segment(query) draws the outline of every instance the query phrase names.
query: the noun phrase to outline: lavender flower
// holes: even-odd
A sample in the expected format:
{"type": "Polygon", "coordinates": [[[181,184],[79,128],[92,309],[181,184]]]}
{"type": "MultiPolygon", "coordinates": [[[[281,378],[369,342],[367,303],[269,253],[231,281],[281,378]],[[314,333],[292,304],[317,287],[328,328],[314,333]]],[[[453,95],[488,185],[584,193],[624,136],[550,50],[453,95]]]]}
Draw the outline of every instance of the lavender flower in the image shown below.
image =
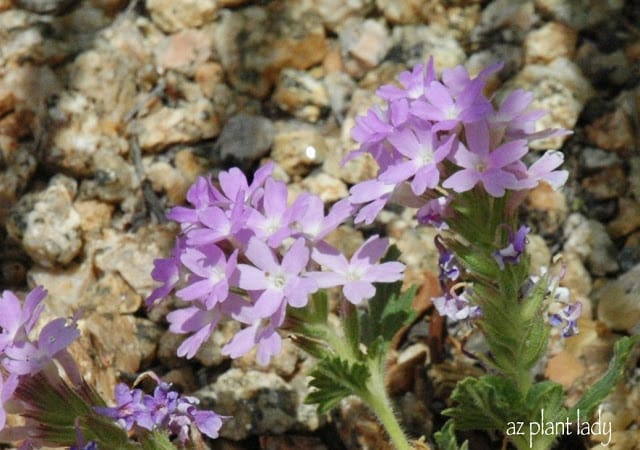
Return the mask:
{"type": "Polygon", "coordinates": [[[3,429],[6,423],[6,412],[4,408],[4,404],[11,398],[17,386],[18,382],[18,377],[14,374],[9,374],[5,379],[2,373],[0,373],[0,431],[3,429]]]}
{"type": "Polygon", "coordinates": [[[438,312],[441,316],[446,317],[453,321],[458,321],[470,318],[474,318],[482,315],[480,307],[476,305],[472,305],[468,299],[469,295],[465,290],[459,295],[453,292],[447,291],[445,295],[433,298],[433,303],[438,312]]]}
{"type": "Polygon", "coordinates": [[[573,336],[579,333],[577,322],[581,315],[582,311],[582,304],[579,302],[574,302],[568,304],[557,313],[551,314],[549,316],[549,321],[552,326],[561,327],[562,336],[566,338],[573,336]]]}
{"type": "Polygon", "coordinates": [[[28,293],[23,305],[14,293],[8,290],[4,291],[0,297],[0,326],[2,330],[0,333],[0,352],[4,351],[6,347],[20,341],[25,340],[37,321],[44,307],[42,303],[48,292],[41,286],[38,286],[28,293]]]}
{"type": "Polygon", "coordinates": [[[382,256],[388,246],[388,239],[383,239],[375,235],[367,240],[354,254],[349,262],[337,249],[325,244],[314,248],[312,252],[313,260],[328,268],[330,272],[313,272],[308,275],[317,281],[319,287],[324,288],[336,286],[343,286],[343,294],[352,304],[357,304],[374,296],[375,292],[374,282],[393,282],[401,279],[404,265],[398,262],[387,262],[379,264],[377,262],[382,256]]]}
{"type": "Polygon", "coordinates": [[[423,206],[419,208],[416,214],[419,223],[421,224],[433,226],[439,230],[445,230],[449,228],[446,222],[446,219],[453,217],[453,212],[449,206],[452,200],[452,197],[439,197],[427,201],[423,206]]]}
{"type": "Polygon", "coordinates": [[[493,255],[501,270],[504,270],[505,263],[512,264],[517,264],[520,260],[520,256],[525,250],[527,234],[531,231],[526,225],[522,225],[516,233],[510,232],[509,235],[509,242],[507,246],[494,252],[493,255]]]}
{"type": "Polygon", "coordinates": [[[199,411],[196,407],[200,401],[194,397],[182,396],[176,392],[171,390],[171,385],[160,381],[152,395],[145,394],[141,389],[131,389],[122,383],[117,385],[115,391],[116,407],[95,407],[96,412],[116,420],[125,430],[130,430],[135,426],[149,430],[164,429],[177,436],[179,441],[183,442],[187,440],[189,431],[192,425],[211,438],[217,438],[224,419],[212,411],[199,411]]]}

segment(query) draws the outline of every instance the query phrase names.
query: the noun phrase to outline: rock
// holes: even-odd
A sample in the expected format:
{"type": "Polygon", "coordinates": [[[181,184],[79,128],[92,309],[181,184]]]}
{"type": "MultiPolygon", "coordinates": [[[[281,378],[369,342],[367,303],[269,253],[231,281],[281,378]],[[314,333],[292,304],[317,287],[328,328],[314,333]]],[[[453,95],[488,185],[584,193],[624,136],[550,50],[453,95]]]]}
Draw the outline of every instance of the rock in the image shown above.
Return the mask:
{"type": "Polygon", "coordinates": [[[80,226],[84,235],[92,233],[98,233],[104,228],[106,228],[110,225],[114,209],[114,206],[109,204],[93,200],[76,200],[73,205],[80,216],[81,220],[80,226]]]}
{"type": "Polygon", "coordinates": [[[619,156],[614,153],[603,150],[599,148],[587,147],[580,150],[579,155],[580,164],[585,169],[589,171],[596,171],[613,166],[618,165],[622,162],[619,156]]]}
{"type": "Polygon", "coordinates": [[[491,80],[496,77],[500,80],[505,80],[510,78],[516,74],[522,67],[524,58],[524,51],[520,45],[503,44],[497,43],[487,49],[478,51],[470,56],[465,65],[468,71],[473,74],[479,73],[482,69],[496,63],[500,62],[504,64],[503,68],[496,74],[488,80],[488,87],[493,88],[491,80]]]}
{"type": "Polygon", "coordinates": [[[291,113],[296,118],[310,122],[316,122],[329,105],[329,99],[327,91],[323,83],[306,72],[293,69],[284,69],[281,73],[274,93],[272,98],[278,107],[284,111],[291,113]]]}
{"type": "Polygon", "coordinates": [[[49,294],[45,300],[46,307],[50,314],[56,317],[70,317],[77,312],[85,309],[92,300],[86,293],[93,287],[96,280],[91,261],[86,260],[79,264],[73,264],[62,270],[58,268],[53,269],[36,266],[30,269],[27,275],[30,284],[34,286],[39,285],[45,286],[49,294]]]}
{"type": "Polygon", "coordinates": [[[630,331],[637,328],[640,321],[640,264],[636,266],[616,279],[609,282],[596,293],[598,319],[605,323],[608,327],[614,330],[626,330],[630,331]]]}
{"type": "Polygon", "coordinates": [[[590,141],[595,145],[606,150],[612,151],[622,155],[626,155],[633,151],[636,145],[634,129],[630,118],[625,111],[620,108],[617,108],[612,112],[600,117],[586,127],[586,134],[590,141]]]}
{"type": "Polygon", "coordinates": [[[372,3],[365,0],[324,0],[322,1],[312,1],[312,10],[319,16],[326,27],[330,30],[334,32],[338,31],[350,18],[363,18],[372,8],[372,3]]]}
{"type": "Polygon", "coordinates": [[[568,251],[560,253],[562,257],[561,261],[565,268],[565,273],[559,284],[564,287],[569,288],[573,296],[586,297],[592,292],[592,279],[581,258],[577,253],[568,251]]]}
{"type": "Polygon", "coordinates": [[[391,221],[387,226],[387,230],[389,237],[396,239],[395,244],[401,252],[399,260],[411,268],[420,270],[422,272],[429,272],[438,273],[438,252],[435,246],[434,239],[438,232],[435,228],[429,227],[417,227],[413,220],[400,219],[391,221]]]}
{"type": "Polygon", "coordinates": [[[480,22],[472,32],[471,37],[472,42],[480,42],[489,36],[497,34],[498,31],[503,30],[503,36],[509,41],[521,41],[524,36],[538,20],[539,18],[535,11],[533,1],[526,0],[517,2],[512,2],[508,0],[493,0],[482,10],[480,22]]]}
{"type": "Polygon", "coordinates": [[[436,15],[442,15],[446,12],[444,6],[440,0],[430,0],[426,1],[420,0],[376,0],[376,6],[388,21],[394,24],[415,24],[430,20],[436,15]]]}
{"type": "Polygon", "coordinates": [[[302,181],[302,187],[308,191],[319,196],[322,201],[327,203],[337,201],[347,197],[348,195],[348,191],[344,182],[333,176],[321,171],[317,171],[306,178],[302,181]]]}
{"type": "Polygon", "coordinates": [[[572,59],[574,55],[577,41],[577,32],[571,28],[563,24],[556,22],[548,22],[541,27],[529,33],[526,38],[524,43],[525,55],[525,61],[527,64],[534,63],[549,63],[560,56],[568,59],[572,59]]]}
{"type": "Polygon", "coordinates": [[[166,330],[160,337],[158,341],[157,358],[162,364],[172,369],[181,367],[187,364],[187,360],[177,356],[177,351],[179,347],[185,339],[186,335],[179,335],[166,330]]]}
{"type": "Polygon", "coordinates": [[[140,296],[145,297],[156,287],[156,282],[150,277],[150,268],[153,268],[153,261],[158,258],[166,257],[170,252],[173,246],[174,234],[168,226],[150,226],[142,227],[135,233],[123,233],[110,229],[105,229],[101,238],[90,242],[90,251],[95,251],[94,262],[96,268],[106,273],[112,271],[118,273],[140,296]]]}
{"type": "Polygon", "coordinates": [[[633,68],[623,50],[619,50],[608,53],[602,52],[595,43],[588,41],[579,46],[575,60],[583,72],[591,81],[596,86],[606,87],[609,83],[617,86],[623,86],[633,79],[634,74],[633,68]]]}
{"type": "Polygon", "coordinates": [[[216,137],[220,132],[220,120],[211,102],[203,97],[195,101],[185,103],[173,108],[164,106],[137,121],[139,144],[143,151],[150,152],[158,152],[173,144],[185,144],[216,137]]]}
{"type": "Polygon", "coordinates": [[[164,31],[170,33],[179,31],[185,28],[197,28],[216,19],[218,8],[218,2],[215,0],[186,0],[182,1],[178,4],[170,0],[145,0],[146,7],[150,14],[153,21],[164,31]]]}
{"type": "Polygon", "coordinates": [[[354,19],[347,22],[341,29],[339,35],[339,39],[343,56],[346,71],[352,76],[359,78],[363,75],[365,71],[377,66],[385,57],[391,46],[388,30],[384,24],[378,21],[372,19],[360,20],[354,19]]]}
{"type": "Polygon", "coordinates": [[[203,94],[208,98],[212,98],[216,91],[216,87],[221,84],[224,78],[224,72],[222,67],[219,63],[208,61],[198,66],[195,71],[195,79],[203,94]]]}
{"type": "Polygon", "coordinates": [[[225,125],[219,138],[214,147],[223,161],[231,161],[244,167],[249,166],[262,157],[266,155],[273,142],[275,131],[273,123],[268,119],[263,117],[243,114],[238,114],[230,119],[225,125]]]}
{"type": "Polygon", "coordinates": [[[114,272],[108,272],[89,286],[83,294],[83,300],[82,305],[89,310],[94,310],[101,314],[121,314],[134,313],[139,310],[142,304],[142,297],[132,289],[118,273],[114,272]]]}
{"type": "Polygon", "coordinates": [[[626,240],[623,248],[619,254],[620,267],[622,271],[627,271],[635,265],[640,263],[640,231],[636,231],[629,236],[626,240]]]}
{"type": "Polygon", "coordinates": [[[0,224],[4,224],[11,208],[16,202],[21,194],[27,187],[29,182],[36,171],[37,163],[34,153],[36,144],[28,142],[22,143],[12,139],[0,137],[0,159],[3,163],[0,166],[0,224]]]}
{"type": "Polygon", "coordinates": [[[92,179],[83,180],[80,187],[81,198],[86,199],[95,199],[118,204],[128,197],[133,196],[135,191],[139,188],[139,181],[132,164],[126,161],[120,156],[110,151],[101,149],[94,153],[92,167],[95,168],[92,179]]]}
{"type": "Polygon", "coordinates": [[[315,128],[300,124],[285,122],[277,122],[272,146],[271,157],[290,176],[304,176],[308,174],[313,167],[323,163],[326,155],[329,151],[324,138],[315,128]]]}
{"type": "Polygon", "coordinates": [[[614,239],[629,235],[635,230],[640,228],[640,202],[625,198],[620,198],[618,201],[618,214],[616,218],[608,224],[607,229],[608,231],[614,239]]]}
{"type": "Polygon", "coordinates": [[[268,436],[260,436],[260,446],[261,450],[328,450],[320,438],[316,437],[291,435],[277,436],[268,436]]]}
{"type": "MultiPolygon", "coordinates": [[[[114,106],[113,110],[102,114],[89,98],[75,91],[63,91],[54,110],[49,113],[60,117],[56,119],[60,124],[54,135],[50,137],[49,147],[43,159],[43,163],[51,170],[61,170],[76,176],[91,176],[96,169],[94,165],[94,155],[99,150],[118,155],[122,155],[128,152],[130,146],[113,120],[119,121],[118,114],[124,114],[126,106],[114,106]]],[[[108,84],[115,83],[111,80],[108,84]]],[[[111,104],[107,101],[105,105],[111,104]]]]}
{"type": "Polygon", "coordinates": [[[329,72],[324,78],[323,81],[325,85],[329,100],[329,105],[339,124],[343,122],[345,112],[348,108],[352,93],[356,90],[356,85],[350,76],[344,72],[341,71],[329,72]]]}
{"type": "Polygon", "coordinates": [[[212,30],[183,29],[163,39],[155,49],[156,64],[161,68],[165,69],[176,70],[187,75],[191,76],[195,75],[196,68],[204,63],[210,58],[213,47],[212,34],[212,30]]]}
{"type": "Polygon", "coordinates": [[[624,171],[620,165],[607,167],[594,175],[584,178],[581,183],[581,186],[590,197],[597,200],[601,200],[614,199],[624,195],[628,189],[628,185],[627,178],[624,171]]]}
{"type": "Polygon", "coordinates": [[[61,182],[53,182],[43,191],[23,196],[17,204],[11,210],[7,224],[7,230],[10,236],[21,244],[26,253],[39,265],[49,268],[58,265],[67,265],[77,256],[82,249],[82,241],[79,215],[73,207],[71,194],[61,182]]]}
{"type": "Polygon", "coordinates": [[[424,64],[433,55],[436,70],[440,73],[443,69],[454,67],[463,63],[466,58],[465,52],[455,38],[448,29],[438,25],[407,25],[394,27],[392,33],[393,46],[389,53],[389,59],[400,62],[408,67],[418,64],[424,64]]]}
{"type": "Polygon", "coordinates": [[[562,190],[555,190],[549,185],[543,182],[529,192],[525,203],[529,212],[536,220],[540,229],[540,233],[544,235],[551,235],[559,228],[566,218],[568,213],[567,199],[562,190]]]}
{"type": "Polygon", "coordinates": [[[535,0],[536,8],[542,13],[551,17],[556,21],[562,22],[579,31],[585,28],[591,27],[609,18],[614,14],[622,9],[624,2],[623,0],[613,0],[604,2],[597,0],[578,0],[570,2],[566,2],[562,0],[535,0]]]}
{"type": "Polygon", "coordinates": [[[549,267],[551,260],[551,253],[544,239],[540,235],[534,234],[530,234],[527,236],[526,251],[530,258],[530,273],[536,275],[540,273],[542,267],[549,267]]]}
{"type": "Polygon", "coordinates": [[[587,264],[592,273],[600,276],[617,271],[619,268],[616,257],[616,249],[604,226],[599,222],[587,219],[578,213],[574,213],[569,216],[564,228],[564,235],[565,239],[564,252],[573,252],[582,258],[587,264]]]}
{"type": "Polygon", "coordinates": [[[640,157],[636,156],[631,156],[628,161],[629,167],[629,176],[628,176],[630,191],[633,196],[636,200],[640,201],[640,157]]]}
{"type": "Polygon", "coordinates": [[[225,423],[220,433],[222,437],[234,440],[244,439],[252,435],[271,434],[281,434],[292,429],[303,431],[314,431],[319,425],[319,419],[315,410],[316,406],[301,404],[306,392],[300,392],[276,374],[250,370],[231,369],[218,377],[214,383],[198,391],[193,395],[201,399],[202,408],[212,408],[220,414],[232,417],[225,423]]]}
{"type": "Polygon", "coordinates": [[[233,86],[241,92],[263,98],[267,96],[271,87],[276,81],[281,70],[286,67],[303,70],[321,62],[327,51],[327,42],[323,25],[320,17],[311,11],[302,13],[297,17],[292,17],[293,9],[283,8],[276,2],[266,8],[250,7],[235,11],[222,11],[220,23],[216,30],[216,50],[233,86]]]}
{"type": "Polygon", "coordinates": [[[563,385],[565,389],[569,389],[574,382],[584,374],[585,369],[582,363],[571,353],[565,350],[557,354],[548,360],[545,372],[545,376],[550,380],[563,385]]]}
{"type": "MultiPolygon", "coordinates": [[[[514,79],[501,90],[503,94],[515,88],[519,88],[531,91],[534,95],[534,99],[530,107],[534,109],[540,109],[550,112],[537,122],[536,129],[557,128],[573,129],[580,113],[586,102],[595,94],[589,82],[581,73],[578,67],[567,58],[556,58],[550,65],[528,64],[518,73],[514,79]]],[[[559,149],[568,136],[561,136],[534,141],[530,144],[533,149],[559,149]]]]}

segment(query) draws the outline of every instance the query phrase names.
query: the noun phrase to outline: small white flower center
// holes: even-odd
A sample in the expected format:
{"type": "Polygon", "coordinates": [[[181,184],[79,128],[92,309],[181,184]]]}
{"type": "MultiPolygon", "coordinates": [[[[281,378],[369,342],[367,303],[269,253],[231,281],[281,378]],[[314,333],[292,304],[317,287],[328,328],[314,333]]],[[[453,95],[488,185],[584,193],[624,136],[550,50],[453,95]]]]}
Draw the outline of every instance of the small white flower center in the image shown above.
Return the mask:
{"type": "Polygon", "coordinates": [[[282,290],[285,286],[287,282],[287,278],[285,273],[283,272],[279,272],[277,273],[272,273],[267,275],[268,280],[270,285],[274,288],[278,290],[282,290]]]}
{"type": "Polygon", "coordinates": [[[444,111],[445,115],[445,118],[448,120],[456,119],[460,112],[458,108],[455,105],[448,108],[444,111]]]}

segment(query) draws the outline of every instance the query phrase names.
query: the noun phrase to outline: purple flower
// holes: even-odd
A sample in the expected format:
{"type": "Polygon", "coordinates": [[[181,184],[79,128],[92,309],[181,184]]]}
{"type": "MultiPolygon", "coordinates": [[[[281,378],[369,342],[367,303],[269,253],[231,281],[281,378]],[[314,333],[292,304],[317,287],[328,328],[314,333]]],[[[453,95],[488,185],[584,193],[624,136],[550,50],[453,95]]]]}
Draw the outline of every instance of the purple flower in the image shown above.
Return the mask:
{"type": "Polygon", "coordinates": [[[266,318],[257,317],[252,309],[248,308],[238,315],[234,316],[239,321],[250,325],[237,333],[230,342],[225,345],[222,350],[222,355],[229,355],[231,358],[236,359],[250,352],[253,348],[257,346],[256,360],[260,364],[264,366],[268,364],[272,356],[276,355],[281,351],[282,343],[282,339],[278,333],[278,329],[284,322],[286,310],[286,303],[281,302],[278,308],[270,317],[266,318]]]}
{"type": "Polygon", "coordinates": [[[409,159],[403,159],[388,168],[378,176],[382,182],[396,184],[411,179],[411,186],[415,195],[422,195],[427,188],[432,189],[436,187],[441,177],[437,165],[448,156],[452,148],[455,136],[451,136],[445,142],[439,142],[436,135],[429,130],[416,128],[412,130],[405,129],[389,137],[389,141],[400,154],[409,159]]]}
{"type": "Polygon", "coordinates": [[[531,231],[526,225],[522,225],[515,234],[510,231],[509,236],[509,242],[507,246],[494,252],[493,255],[501,270],[504,270],[505,263],[512,264],[517,264],[520,260],[520,256],[525,250],[527,234],[531,231]]]}
{"type": "Polygon", "coordinates": [[[367,240],[354,254],[349,261],[337,250],[327,244],[317,246],[312,252],[312,257],[314,261],[329,269],[329,271],[321,272],[313,272],[309,274],[317,281],[319,287],[324,288],[338,286],[343,286],[343,294],[352,304],[357,304],[374,296],[376,290],[373,283],[384,282],[394,282],[402,279],[402,273],[405,267],[402,263],[394,262],[377,263],[384,253],[388,246],[388,239],[383,239],[375,235],[367,240]]]}
{"type": "Polygon", "coordinates": [[[527,179],[536,182],[536,186],[539,181],[546,181],[553,189],[557,189],[563,185],[564,185],[568,177],[568,172],[565,170],[554,170],[564,162],[564,156],[561,152],[555,151],[548,151],[540,158],[530,166],[527,172],[527,179]]]}
{"type": "Polygon", "coordinates": [[[4,404],[11,398],[17,386],[18,382],[18,376],[14,374],[9,374],[5,380],[3,373],[0,372],[0,431],[3,429],[6,423],[6,412],[4,408],[4,404]]]}
{"type": "Polygon", "coordinates": [[[2,364],[8,372],[19,375],[24,375],[38,372],[44,368],[58,353],[63,351],[79,336],[79,332],[76,326],[75,319],[69,326],[65,318],[58,318],[48,323],[41,331],[36,344],[28,341],[15,342],[4,349],[5,358],[2,359],[2,364]]]}
{"type": "Polygon", "coordinates": [[[277,261],[272,249],[256,237],[252,237],[249,242],[245,255],[255,266],[244,264],[238,264],[238,269],[240,274],[238,284],[241,288],[258,293],[258,297],[252,308],[258,317],[269,317],[285,302],[294,307],[298,308],[306,305],[310,294],[317,290],[316,282],[300,275],[306,268],[309,258],[309,251],[305,244],[305,240],[299,237],[283,257],[281,265],[277,261]]]}
{"type": "Polygon", "coordinates": [[[465,290],[459,295],[448,291],[442,296],[433,298],[433,303],[438,312],[441,316],[449,318],[450,320],[457,321],[480,316],[482,314],[479,306],[473,305],[469,302],[468,295],[465,290]]]}
{"type": "Polygon", "coordinates": [[[331,208],[327,216],[324,213],[324,203],[318,196],[308,193],[302,193],[296,200],[294,207],[303,212],[299,215],[294,226],[295,230],[299,231],[302,236],[313,242],[317,242],[333,231],[351,215],[354,209],[348,199],[343,199],[335,203],[331,208]]]}
{"type": "Polygon", "coordinates": [[[439,259],[438,263],[440,272],[439,277],[440,283],[443,290],[447,290],[447,284],[451,281],[456,281],[460,276],[460,269],[454,254],[449,250],[445,246],[440,235],[437,235],[434,240],[437,249],[439,253],[439,259]]]}
{"type": "Polygon", "coordinates": [[[224,253],[214,243],[195,248],[187,247],[181,256],[181,262],[191,272],[186,286],[175,293],[178,297],[187,301],[198,299],[209,309],[226,299],[229,293],[229,286],[235,282],[235,272],[238,252],[234,251],[227,261],[224,253]]]}
{"type": "Polygon", "coordinates": [[[430,200],[419,209],[416,214],[419,223],[421,224],[433,226],[440,230],[445,230],[449,228],[446,222],[446,219],[453,217],[453,212],[449,205],[452,199],[451,197],[440,197],[430,200]]]}
{"type": "Polygon", "coordinates": [[[433,57],[431,57],[427,65],[418,64],[409,71],[402,72],[397,78],[404,88],[404,90],[394,85],[385,85],[379,88],[376,93],[379,97],[389,101],[405,98],[411,100],[415,100],[423,97],[426,89],[432,82],[436,80],[436,76],[433,57]]]}
{"type": "Polygon", "coordinates": [[[180,256],[185,247],[184,239],[178,237],[174,248],[172,254],[169,258],[161,258],[154,260],[154,268],[150,274],[154,280],[163,284],[154,290],[144,302],[148,308],[152,306],[157,302],[164,300],[176,286],[180,280],[180,256]]]}
{"type": "Polygon", "coordinates": [[[199,212],[207,208],[216,202],[221,196],[220,192],[214,187],[209,178],[202,177],[198,177],[195,183],[189,189],[186,196],[187,200],[195,208],[190,208],[179,206],[173,208],[167,215],[168,218],[177,222],[185,229],[199,222],[199,212]]]}
{"type": "Polygon", "coordinates": [[[0,333],[0,353],[15,342],[19,342],[28,339],[28,335],[34,326],[45,306],[41,303],[48,293],[42,286],[38,286],[28,293],[26,297],[23,305],[13,292],[5,290],[0,297],[0,326],[2,330],[0,333]]]}
{"type": "Polygon", "coordinates": [[[454,157],[455,163],[463,169],[456,172],[443,182],[443,186],[459,192],[464,192],[473,188],[476,184],[481,183],[489,194],[495,197],[502,197],[507,189],[518,189],[520,186],[515,175],[504,168],[518,160],[529,151],[525,140],[511,141],[503,144],[491,152],[489,146],[489,136],[487,124],[483,121],[465,125],[466,137],[469,149],[468,151],[463,145],[459,145],[454,157]]]}
{"type": "Polygon", "coordinates": [[[138,389],[131,389],[123,383],[119,383],[115,389],[115,395],[116,407],[94,407],[95,411],[103,415],[114,419],[127,431],[131,430],[133,426],[137,424],[143,428],[151,430],[154,424],[148,411],[143,402],[144,391],[138,389]]]}
{"type": "Polygon", "coordinates": [[[552,326],[558,327],[562,327],[562,336],[566,338],[573,336],[579,333],[577,322],[581,315],[582,311],[582,303],[578,302],[574,302],[568,304],[557,313],[549,315],[549,321],[552,326]]]}
{"type": "Polygon", "coordinates": [[[279,246],[285,238],[291,234],[291,230],[289,226],[294,219],[301,211],[295,207],[289,208],[287,204],[288,191],[285,182],[267,179],[262,200],[262,212],[256,209],[251,212],[247,221],[247,224],[256,235],[263,240],[266,240],[269,245],[274,248],[279,246]]]}
{"type": "Polygon", "coordinates": [[[365,222],[367,224],[371,224],[378,214],[389,200],[395,188],[395,184],[391,183],[386,183],[379,180],[367,180],[354,185],[350,190],[349,202],[354,205],[369,203],[360,209],[355,219],[355,223],[365,222]]]}
{"type": "Polygon", "coordinates": [[[192,425],[196,426],[201,432],[212,438],[216,438],[225,418],[212,411],[199,411],[196,407],[199,402],[196,397],[182,396],[176,392],[171,390],[171,385],[160,381],[151,396],[138,389],[131,389],[123,384],[117,384],[115,392],[116,407],[99,407],[93,408],[99,413],[115,420],[128,431],[132,429],[134,425],[149,430],[164,429],[177,436],[180,442],[186,441],[192,425]]]}
{"type": "Polygon", "coordinates": [[[470,82],[458,93],[452,90],[440,82],[436,81],[432,82],[426,90],[425,95],[426,101],[417,100],[412,104],[411,113],[423,120],[432,122],[434,131],[447,131],[454,130],[459,124],[475,122],[486,116],[492,109],[491,105],[482,94],[485,82],[483,79],[477,78],[470,82]]]}

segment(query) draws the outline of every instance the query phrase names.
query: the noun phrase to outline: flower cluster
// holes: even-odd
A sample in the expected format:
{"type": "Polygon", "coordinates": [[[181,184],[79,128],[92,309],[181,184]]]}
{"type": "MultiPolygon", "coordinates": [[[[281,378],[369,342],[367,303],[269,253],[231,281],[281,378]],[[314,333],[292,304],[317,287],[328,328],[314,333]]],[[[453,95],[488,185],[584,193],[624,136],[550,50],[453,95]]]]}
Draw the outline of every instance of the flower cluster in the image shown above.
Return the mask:
{"type": "Polygon", "coordinates": [[[345,297],[355,304],[375,294],[374,282],[392,282],[401,279],[404,266],[399,263],[378,263],[388,244],[387,240],[374,236],[367,240],[349,261],[323,239],[350,217],[355,208],[346,200],[335,203],[325,214],[325,206],[319,197],[305,192],[289,204],[287,184],[272,177],[273,164],[267,164],[258,170],[250,183],[237,167],[219,174],[217,185],[207,178],[201,178],[188,190],[187,199],[192,207],[175,207],[167,215],[182,226],[172,256],[156,261],[152,277],[163,284],[152,292],[146,302],[150,306],[172,293],[189,305],[167,314],[171,332],[190,335],[178,349],[178,356],[193,357],[203,343],[207,340],[223,317],[230,317],[245,325],[222,349],[223,353],[237,359],[257,346],[257,361],[264,365],[281,349],[281,338],[277,330],[284,324],[287,307],[300,308],[306,306],[309,296],[319,288],[342,286],[345,297]]]}
{"type": "Polygon", "coordinates": [[[402,87],[387,85],[380,88],[377,94],[387,102],[386,108],[374,107],[364,116],[358,117],[351,136],[361,145],[347,159],[366,153],[372,154],[379,166],[377,178],[356,184],[350,191],[350,202],[361,207],[355,222],[371,223],[387,202],[393,198],[408,205],[421,207],[418,217],[425,223],[439,224],[443,221],[437,217],[446,213],[447,196],[442,197],[442,192],[465,192],[480,186],[492,197],[503,197],[506,191],[519,191],[533,188],[541,181],[545,181],[555,188],[566,182],[567,172],[555,170],[564,160],[560,152],[548,152],[528,168],[522,160],[529,150],[528,143],[533,140],[564,134],[566,130],[553,130],[535,131],[535,123],[545,112],[528,110],[533,98],[531,93],[521,90],[514,91],[496,107],[483,93],[488,77],[501,68],[500,64],[488,67],[473,79],[462,66],[443,71],[441,81],[437,79],[432,59],[427,65],[419,65],[399,75],[398,79],[402,87]]]}
{"type": "Polygon", "coordinates": [[[68,355],[65,348],[79,336],[74,319],[70,325],[65,318],[54,319],[43,327],[35,340],[30,336],[44,308],[43,301],[47,293],[45,289],[39,286],[28,293],[23,304],[12,291],[4,291],[0,297],[0,379],[0,431],[4,428],[6,421],[6,414],[3,406],[13,396],[21,377],[37,373],[49,365],[54,359],[58,359],[63,365],[68,365],[68,355]]]}
{"type": "MultiPolygon", "coordinates": [[[[536,131],[536,121],[544,115],[543,111],[531,110],[532,93],[517,89],[498,103],[484,95],[487,79],[501,68],[501,64],[496,64],[483,70],[474,78],[461,66],[442,71],[442,77],[438,80],[432,59],[425,65],[418,65],[398,76],[399,85],[383,85],[376,94],[387,102],[385,107],[373,107],[366,115],[358,117],[352,135],[360,147],[347,156],[346,161],[367,152],[377,161],[379,168],[376,178],[358,183],[350,189],[349,201],[359,208],[355,222],[371,223],[386,203],[392,200],[417,209],[417,219],[420,224],[433,226],[443,231],[450,229],[451,222],[458,220],[453,203],[456,195],[474,190],[493,198],[501,198],[508,194],[512,211],[527,191],[544,181],[555,189],[564,184],[569,173],[557,169],[563,162],[562,152],[549,151],[528,167],[523,161],[532,140],[567,134],[567,130],[555,129],[536,131]]],[[[442,241],[436,241],[440,256],[440,282],[443,295],[434,299],[434,304],[441,315],[457,320],[482,316],[481,310],[473,301],[473,290],[469,283],[453,284],[459,275],[453,253],[446,249],[442,241]]],[[[514,232],[504,223],[509,231],[506,246],[493,252],[492,256],[501,271],[508,264],[519,264],[530,228],[523,226],[514,232]]],[[[567,316],[570,326],[576,313],[573,309],[567,316]]],[[[554,315],[554,323],[564,321],[554,315]]]]}
{"type": "Polygon", "coordinates": [[[171,384],[159,381],[152,395],[146,394],[138,388],[130,389],[126,384],[118,384],[115,389],[116,407],[96,407],[95,410],[99,413],[116,420],[120,425],[128,431],[136,426],[151,431],[158,429],[168,430],[172,434],[176,436],[181,443],[186,441],[193,426],[206,435],[212,438],[217,438],[224,419],[212,411],[196,409],[199,401],[196,397],[184,396],[171,390],[171,384]]]}

